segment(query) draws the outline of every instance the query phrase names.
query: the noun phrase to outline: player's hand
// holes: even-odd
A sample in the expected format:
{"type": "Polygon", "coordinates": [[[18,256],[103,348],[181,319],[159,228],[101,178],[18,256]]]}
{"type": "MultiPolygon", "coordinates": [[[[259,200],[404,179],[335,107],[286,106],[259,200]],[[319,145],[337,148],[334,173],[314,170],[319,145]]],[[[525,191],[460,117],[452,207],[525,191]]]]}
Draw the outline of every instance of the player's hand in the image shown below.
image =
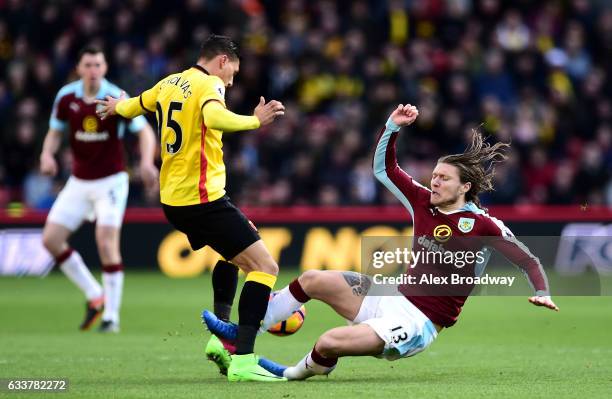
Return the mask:
{"type": "Polygon", "coordinates": [[[390,117],[394,123],[401,127],[407,126],[413,123],[416,119],[419,113],[417,108],[415,106],[408,104],[405,105],[399,104],[397,108],[393,111],[390,117]]]}
{"type": "Polygon", "coordinates": [[[530,303],[534,304],[536,306],[543,306],[547,308],[552,310],[559,311],[559,307],[553,302],[550,296],[533,296],[528,299],[530,303]]]}
{"type": "Polygon", "coordinates": [[[278,117],[284,115],[285,108],[281,102],[274,100],[266,103],[264,97],[262,96],[259,103],[254,110],[254,115],[258,118],[260,122],[260,126],[264,126],[271,123],[278,117]]]}
{"type": "Polygon", "coordinates": [[[104,100],[95,100],[94,102],[98,105],[96,113],[99,117],[103,120],[111,116],[116,114],[116,106],[118,102],[126,98],[126,93],[122,90],[120,97],[117,99],[110,96],[106,96],[104,100]]]}
{"type": "Polygon", "coordinates": [[[54,176],[58,173],[58,169],[57,163],[53,155],[49,154],[43,152],[40,157],[40,171],[43,175],[54,176]]]}
{"type": "Polygon", "coordinates": [[[141,178],[146,189],[150,191],[155,191],[157,188],[159,176],[159,172],[157,168],[151,163],[146,162],[140,164],[140,170],[141,178]]]}

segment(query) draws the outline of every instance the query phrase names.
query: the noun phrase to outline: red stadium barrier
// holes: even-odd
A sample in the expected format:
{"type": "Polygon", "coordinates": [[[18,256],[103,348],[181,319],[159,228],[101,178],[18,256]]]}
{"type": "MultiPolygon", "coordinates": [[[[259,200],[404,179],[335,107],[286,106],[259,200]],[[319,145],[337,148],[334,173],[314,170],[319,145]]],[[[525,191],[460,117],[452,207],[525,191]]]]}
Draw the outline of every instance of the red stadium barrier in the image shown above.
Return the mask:
{"type": "MultiPolygon", "coordinates": [[[[309,222],[355,223],[382,222],[396,222],[402,220],[410,221],[410,216],[404,207],[397,206],[315,207],[311,206],[295,206],[291,207],[245,207],[241,208],[246,215],[256,223],[309,222]]],[[[493,206],[489,208],[489,213],[505,222],[547,222],[551,221],[572,222],[607,222],[612,221],[612,207],[586,207],[581,205],[563,206],[539,206],[521,205],[519,206],[493,206]]],[[[20,209],[10,210],[0,210],[0,224],[43,224],[48,212],[20,209]]],[[[162,223],[166,221],[164,214],[160,208],[130,208],[126,210],[125,223],[162,223]]]]}
{"type": "MultiPolygon", "coordinates": [[[[336,270],[356,270],[359,251],[355,252],[363,235],[410,235],[412,223],[408,211],[400,206],[376,207],[244,207],[244,212],[256,225],[269,250],[280,263],[291,267],[312,268],[330,268],[336,270]]],[[[160,208],[132,208],[127,210],[122,237],[122,253],[124,264],[130,268],[147,268],[157,266],[168,275],[176,277],[195,276],[214,266],[219,256],[211,250],[192,252],[184,235],[178,234],[166,220],[160,208]]],[[[569,206],[499,206],[490,208],[490,213],[503,221],[517,236],[558,237],[573,223],[581,224],[580,228],[596,231],[612,221],[612,208],[569,206]]],[[[23,235],[24,230],[39,234],[48,212],[12,208],[0,211],[0,238],[8,238],[25,250],[32,247],[31,235],[23,235]]],[[[86,223],[79,232],[72,237],[71,243],[89,264],[99,263],[92,224],[86,223]]]]}

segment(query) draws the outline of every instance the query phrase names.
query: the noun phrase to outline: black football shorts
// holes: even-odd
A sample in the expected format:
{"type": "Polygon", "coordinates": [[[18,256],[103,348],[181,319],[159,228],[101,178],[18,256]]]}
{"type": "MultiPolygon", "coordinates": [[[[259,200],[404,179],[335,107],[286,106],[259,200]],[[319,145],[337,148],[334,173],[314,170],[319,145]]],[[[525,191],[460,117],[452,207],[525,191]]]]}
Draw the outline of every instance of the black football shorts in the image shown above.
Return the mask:
{"type": "Polygon", "coordinates": [[[238,208],[231,203],[228,197],[224,197],[209,203],[184,206],[170,206],[162,203],[163,210],[168,221],[178,230],[186,234],[193,250],[197,250],[207,245],[212,248],[227,260],[231,260],[245,249],[260,239],[259,235],[255,227],[238,208]]]}

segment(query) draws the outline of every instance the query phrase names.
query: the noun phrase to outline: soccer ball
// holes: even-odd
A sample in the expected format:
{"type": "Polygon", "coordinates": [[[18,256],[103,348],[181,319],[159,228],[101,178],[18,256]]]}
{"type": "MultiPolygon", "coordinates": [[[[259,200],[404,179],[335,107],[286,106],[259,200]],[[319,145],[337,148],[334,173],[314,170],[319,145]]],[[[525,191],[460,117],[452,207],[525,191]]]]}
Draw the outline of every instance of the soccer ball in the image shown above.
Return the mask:
{"type": "Polygon", "coordinates": [[[268,329],[268,332],[274,335],[279,336],[285,336],[292,335],[300,329],[304,322],[306,311],[305,307],[301,305],[300,309],[296,310],[289,318],[276,324],[268,329]]]}
{"type": "MultiPolygon", "coordinates": [[[[301,306],[300,309],[296,310],[290,317],[285,320],[278,323],[268,329],[267,331],[272,334],[278,336],[288,336],[293,334],[299,330],[302,326],[305,320],[306,310],[304,306],[301,306]]],[[[270,296],[272,297],[274,294],[270,296]]]]}

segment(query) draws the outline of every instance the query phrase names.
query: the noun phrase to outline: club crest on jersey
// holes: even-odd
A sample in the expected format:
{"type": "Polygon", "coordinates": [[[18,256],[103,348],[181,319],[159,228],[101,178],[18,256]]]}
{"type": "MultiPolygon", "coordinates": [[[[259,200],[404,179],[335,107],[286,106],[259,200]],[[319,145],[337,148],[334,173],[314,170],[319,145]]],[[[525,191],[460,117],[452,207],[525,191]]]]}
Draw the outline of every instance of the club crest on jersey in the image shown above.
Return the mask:
{"type": "Polygon", "coordinates": [[[458,223],[458,227],[461,232],[466,233],[471,232],[474,226],[475,220],[475,219],[471,218],[467,218],[461,217],[458,223]]]}
{"type": "Polygon", "coordinates": [[[452,231],[450,227],[448,225],[444,224],[443,225],[439,225],[434,228],[433,233],[435,240],[439,242],[443,243],[449,240],[452,235],[452,231]]]}

